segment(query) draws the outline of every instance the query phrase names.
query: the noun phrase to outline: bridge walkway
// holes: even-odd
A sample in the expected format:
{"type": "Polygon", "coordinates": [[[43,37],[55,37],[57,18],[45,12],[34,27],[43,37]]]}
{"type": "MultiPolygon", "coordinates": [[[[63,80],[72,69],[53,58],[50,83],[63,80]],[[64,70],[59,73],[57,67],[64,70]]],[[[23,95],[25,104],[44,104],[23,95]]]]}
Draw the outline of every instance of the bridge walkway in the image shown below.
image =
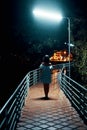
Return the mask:
{"type": "Polygon", "coordinates": [[[44,95],[43,84],[39,83],[29,88],[28,96],[27,96],[25,105],[22,110],[21,116],[17,125],[17,126],[16,130],[87,130],[87,127],[82,120],[77,112],[72,106],[70,102],[66,97],[62,90],[60,88],[59,84],[57,80],[52,80],[52,83],[50,85],[49,95],[49,99],[47,100],[44,99],[44,95]]]}

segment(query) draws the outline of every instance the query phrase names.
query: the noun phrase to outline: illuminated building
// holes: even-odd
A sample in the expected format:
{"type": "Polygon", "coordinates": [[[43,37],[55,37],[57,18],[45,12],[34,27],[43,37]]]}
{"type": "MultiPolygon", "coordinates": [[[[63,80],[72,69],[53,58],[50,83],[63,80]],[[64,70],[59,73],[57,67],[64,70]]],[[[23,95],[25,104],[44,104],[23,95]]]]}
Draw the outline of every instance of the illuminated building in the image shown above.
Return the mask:
{"type": "MultiPolygon", "coordinates": [[[[69,55],[67,51],[65,50],[59,51],[55,50],[53,55],[50,57],[50,61],[59,62],[68,62],[69,60],[69,55]]],[[[70,55],[70,61],[74,60],[73,59],[73,55],[71,53],[70,55]]]]}

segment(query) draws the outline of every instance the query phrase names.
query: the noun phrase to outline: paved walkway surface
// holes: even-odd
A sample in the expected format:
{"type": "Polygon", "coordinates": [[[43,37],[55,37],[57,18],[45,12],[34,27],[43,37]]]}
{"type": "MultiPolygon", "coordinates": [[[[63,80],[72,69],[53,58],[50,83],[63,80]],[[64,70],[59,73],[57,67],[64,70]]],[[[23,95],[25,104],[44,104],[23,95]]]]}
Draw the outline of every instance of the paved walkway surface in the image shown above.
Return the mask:
{"type": "Polygon", "coordinates": [[[24,108],[22,110],[21,116],[17,125],[17,126],[16,130],[87,130],[87,125],[85,125],[81,118],[80,118],[78,113],[76,111],[71,105],[71,104],[64,94],[62,90],[61,90],[57,81],[56,80],[52,80],[54,81],[50,84],[49,98],[50,99],[46,100],[44,98],[43,84],[40,83],[36,85],[31,87],[28,94],[24,108]]]}

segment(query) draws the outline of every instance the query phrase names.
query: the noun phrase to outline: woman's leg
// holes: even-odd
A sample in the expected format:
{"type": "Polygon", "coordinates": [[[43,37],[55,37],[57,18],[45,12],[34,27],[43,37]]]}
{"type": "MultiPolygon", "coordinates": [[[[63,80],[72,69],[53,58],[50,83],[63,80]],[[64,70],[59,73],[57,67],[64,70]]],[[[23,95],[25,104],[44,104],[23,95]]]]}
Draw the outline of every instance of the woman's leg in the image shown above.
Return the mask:
{"type": "Polygon", "coordinates": [[[49,88],[49,84],[44,84],[44,89],[45,97],[48,98],[49,88]]]}

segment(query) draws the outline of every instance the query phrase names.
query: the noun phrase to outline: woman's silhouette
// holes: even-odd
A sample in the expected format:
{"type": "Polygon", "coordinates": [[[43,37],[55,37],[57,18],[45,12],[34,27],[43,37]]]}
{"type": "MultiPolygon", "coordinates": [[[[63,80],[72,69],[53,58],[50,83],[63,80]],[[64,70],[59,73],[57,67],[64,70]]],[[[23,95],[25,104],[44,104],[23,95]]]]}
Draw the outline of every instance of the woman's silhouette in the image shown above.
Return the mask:
{"type": "Polygon", "coordinates": [[[50,82],[51,84],[51,71],[53,68],[52,64],[49,62],[49,55],[45,55],[43,59],[43,61],[40,66],[41,74],[41,82],[42,82],[44,87],[45,99],[48,99],[49,87],[50,82]]]}

